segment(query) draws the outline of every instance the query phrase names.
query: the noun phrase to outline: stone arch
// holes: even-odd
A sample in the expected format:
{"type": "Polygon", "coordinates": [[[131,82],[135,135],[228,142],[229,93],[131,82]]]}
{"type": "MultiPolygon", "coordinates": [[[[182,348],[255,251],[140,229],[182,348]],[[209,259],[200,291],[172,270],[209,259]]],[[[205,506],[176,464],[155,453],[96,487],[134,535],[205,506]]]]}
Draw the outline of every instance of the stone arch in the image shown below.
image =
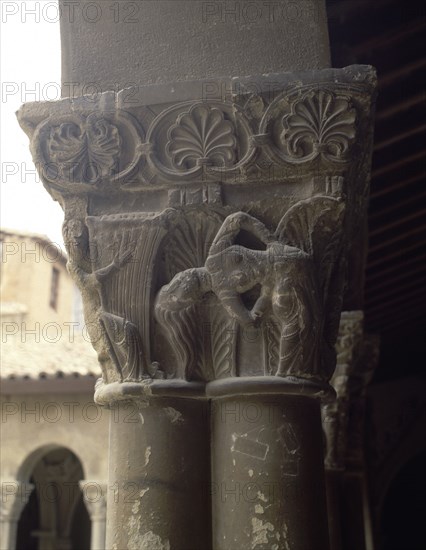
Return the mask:
{"type": "Polygon", "coordinates": [[[33,487],[16,523],[17,533],[16,532],[17,547],[32,550],[44,549],[42,550],[90,550],[90,519],[83,500],[83,495],[80,485],[84,477],[83,463],[75,452],[69,448],[58,444],[47,444],[36,449],[28,455],[18,470],[18,483],[33,487]],[[80,524],[80,529],[76,529],[76,521],[80,524]]]}
{"type": "Polygon", "coordinates": [[[26,457],[19,467],[17,473],[17,480],[20,482],[29,482],[32,472],[35,466],[40,459],[48,453],[54,450],[65,448],[74,454],[79,460],[83,468],[83,462],[76,452],[72,448],[63,446],[63,445],[55,443],[51,443],[49,444],[45,444],[36,448],[26,456],[26,457]]]}

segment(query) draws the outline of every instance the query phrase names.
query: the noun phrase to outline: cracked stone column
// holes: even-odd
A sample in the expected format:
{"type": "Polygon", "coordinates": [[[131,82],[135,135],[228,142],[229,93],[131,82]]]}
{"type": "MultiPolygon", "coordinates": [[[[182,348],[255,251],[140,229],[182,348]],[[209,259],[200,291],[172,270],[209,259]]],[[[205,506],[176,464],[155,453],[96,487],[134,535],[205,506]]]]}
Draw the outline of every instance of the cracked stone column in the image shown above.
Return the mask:
{"type": "Polygon", "coordinates": [[[76,24],[62,21],[65,96],[67,79],[75,81],[78,94],[96,78],[103,93],[23,106],[18,115],[47,191],[64,207],[64,235],[69,257],[68,266],[82,292],[87,326],[104,374],[96,389],[95,400],[111,409],[107,548],[254,550],[325,550],[328,546],[319,400],[333,391],[328,383],[335,366],[335,346],[346,278],[349,247],[366,212],[372,136],[372,115],[376,83],[374,71],[365,65],[329,70],[328,43],[324,4],[316,1],[280,2],[281,11],[255,16],[239,3],[189,1],[135,2],[141,20],[126,24],[119,18],[91,27],[82,15],[76,24]],[[243,497],[227,499],[228,489],[243,497]],[[299,17],[289,15],[297,6],[299,17]]]}

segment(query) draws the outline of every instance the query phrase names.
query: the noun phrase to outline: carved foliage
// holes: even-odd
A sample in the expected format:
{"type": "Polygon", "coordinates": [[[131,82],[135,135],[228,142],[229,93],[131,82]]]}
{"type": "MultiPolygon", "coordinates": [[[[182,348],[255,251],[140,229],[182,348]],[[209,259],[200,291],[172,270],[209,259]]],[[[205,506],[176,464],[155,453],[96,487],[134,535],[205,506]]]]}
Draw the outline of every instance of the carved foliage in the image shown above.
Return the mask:
{"type": "Polygon", "coordinates": [[[176,364],[176,370],[172,375],[180,378],[210,380],[231,375],[235,366],[235,352],[237,331],[234,321],[229,319],[214,296],[204,296],[206,277],[203,268],[211,245],[222,222],[222,217],[210,211],[188,211],[177,220],[167,238],[164,250],[165,267],[170,283],[162,288],[157,296],[155,307],[155,316],[170,345],[176,364]]]}
{"type": "Polygon", "coordinates": [[[171,157],[173,165],[177,168],[189,169],[202,164],[224,167],[228,167],[235,162],[235,154],[236,142],[235,129],[232,123],[224,118],[224,113],[220,109],[204,105],[196,104],[187,112],[181,114],[176,123],[168,131],[169,141],[166,147],[168,153],[171,157]]]}
{"type": "Polygon", "coordinates": [[[51,127],[47,148],[49,157],[57,166],[63,174],[68,174],[71,181],[93,183],[98,182],[100,178],[110,176],[117,172],[119,158],[121,147],[121,141],[118,128],[100,116],[92,113],[81,125],[74,122],[64,122],[57,126],[51,127]]]}
{"type": "Polygon", "coordinates": [[[285,145],[289,156],[293,158],[295,162],[303,162],[311,160],[320,155],[325,159],[332,162],[345,162],[348,158],[348,151],[355,138],[355,129],[356,115],[355,110],[351,105],[349,98],[336,95],[320,89],[318,92],[311,92],[293,103],[291,113],[284,116],[283,121],[284,130],[281,136],[282,141],[285,145]]]}
{"type": "Polygon", "coordinates": [[[222,217],[205,209],[200,209],[199,211],[195,210],[188,211],[185,215],[180,216],[178,222],[173,225],[173,229],[167,239],[165,247],[166,269],[168,276],[170,279],[177,273],[191,268],[202,267],[204,264],[208,254],[210,246],[213,241],[219,227],[222,222],[222,217]]]}
{"type": "Polygon", "coordinates": [[[253,156],[255,148],[250,139],[253,131],[250,119],[242,108],[235,103],[214,101],[197,101],[179,103],[161,112],[151,123],[147,131],[147,143],[151,152],[148,156],[148,163],[155,173],[172,180],[179,180],[183,178],[193,180],[202,177],[203,181],[209,180],[214,181],[220,173],[237,171],[248,163],[253,156]]]}
{"type": "Polygon", "coordinates": [[[136,168],[140,159],[139,143],[141,138],[141,132],[138,122],[129,113],[119,110],[106,114],[98,111],[78,114],[78,110],[58,117],[52,116],[37,126],[32,139],[31,146],[34,160],[40,168],[43,178],[50,184],[67,191],[77,191],[84,190],[84,183],[96,188],[113,181],[123,179],[136,168]]]}
{"type": "Polygon", "coordinates": [[[349,161],[349,154],[357,136],[357,129],[364,114],[363,88],[333,81],[317,85],[304,85],[297,82],[268,104],[266,96],[233,96],[232,100],[185,101],[166,106],[157,105],[135,106],[139,119],[113,104],[104,112],[98,104],[91,113],[87,108],[87,102],[74,102],[69,114],[62,104],[57,114],[36,125],[28,114],[22,115],[22,123],[32,138],[35,161],[43,165],[43,178],[53,184],[87,183],[100,189],[109,184],[120,182],[130,191],[155,182],[217,181],[222,173],[240,180],[254,179],[250,174],[268,172],[271,160],[285,171],[295,164],[308,164],[316,158],[325,169],[329,169],[331,163],[340,167],[349,161]],[[138,178],[129,182],[128,176],[138,171],[138,178]]]}

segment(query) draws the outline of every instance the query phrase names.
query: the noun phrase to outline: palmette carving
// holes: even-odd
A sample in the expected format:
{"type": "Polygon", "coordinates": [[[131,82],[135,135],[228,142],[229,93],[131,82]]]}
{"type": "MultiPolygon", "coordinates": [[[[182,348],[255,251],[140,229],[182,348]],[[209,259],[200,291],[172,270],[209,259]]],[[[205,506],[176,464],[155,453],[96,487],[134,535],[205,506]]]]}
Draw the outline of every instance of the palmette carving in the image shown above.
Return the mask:
{"type": "Polygon", "coordinates": [[[105,184],[123,180],[137,168],[141,158],[140,144],[142,132],[137,120],[130,114],[120,109],[114,109],[111,113],[89,112],[74,110],[56,117],[52,116],[38,125],[35,130],[31,142],[31,148],[34,161],[39,168],[44,182],[50,187],[70,192],[82,192],[89,186],[94,189],[105,187],[105,184]]]}
{"type": "Polygon", "coordinates": [[[183,101],[178,100],[157,105],[152,95],[150,104],[126,101],[130,91],[118,93],[104,92],[96,101],[92,98],[64,99],[49,105],[44,118],[37,114],[32,118],[24,108],[19,115],[20,122],[31,138],[31,150],[45,184],[52,188],[78,193],[88,192],[83,184],[90,185],[93,191],[104,194],[114,191],[131,192],[171,183],[228,181],[238,183],[249,181],[256,185],[259,177],[281,181],[283,175],[290,175],[293,166],[309,168],[313,160],[317,169],[326,172],[333,167],[343,171],[355,146],[361,150],[360,133],[370,114],[369,96],[374,88],[374,76],[368,67],[318,72],[321,82],[315,82],[311,74],[282,78],[282,90],[267,79],[263,93],[261,81],[254,94],[250,84],[245,91],[244,83],[224,83],[224,90],[229,85],[231,93],[220,99],[200,98],[199,94],[183,101]],[[270,94],[271,83],[278,93],[270,94]]]}
{"type": "Polygon", "coordinates": [[[224,114],[221,110],[205,105],[196,104],[187,112],[180,115],[175,125],[170,128],[168,133],[169,139],[166,148],[167,152],[171,157],[173,165],[177,168],[189,169],[203,164],[223,167],[227,167],[235,163],[235,152],[237,141],[232,123],[224,118],[224,114]]]}
{"type": "Polygon", "coordinates": [[[286,149],[289,156],[293,158],[295,162],[304,162],[312,160],[319,156],[331,162],[347,162],[349,149],[355,138],[356,110],[350,105],[350,99],[346,96],[337,96],[331,92],[320,90],[316,92],[310,92],[301,99],[293,103],[291,113],[284,116],[283,121],[284,130],[281,135],[281,140],[286,149]]]}

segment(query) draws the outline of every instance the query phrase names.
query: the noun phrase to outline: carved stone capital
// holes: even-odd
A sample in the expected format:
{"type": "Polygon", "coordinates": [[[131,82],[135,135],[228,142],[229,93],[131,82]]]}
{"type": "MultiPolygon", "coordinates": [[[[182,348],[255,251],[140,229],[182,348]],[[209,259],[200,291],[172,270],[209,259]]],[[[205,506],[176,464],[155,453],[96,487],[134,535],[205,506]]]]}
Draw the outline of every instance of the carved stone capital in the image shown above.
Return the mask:
{"type": "Polygon", "coordinates": [[[363,320],[364,316],[362,311],[342,312],[336,345],[337,359],[337,365],[332,378],[330,382],[335,391],[336,397],[322,405],[322,418],[326,444],[325,464],[328,469],[335,470],[344,470],[349,462],[362,462],[363,450],[365,395],[366,389],[371,380],[378,362],[379,348],[379,342],[377,337],[363,334],[363,320]]]}
{"type": "Polygon", "coordinates": [[[233,90],[225,95],[206,93],[205,82],[180,83],[175,87],[163,85],[105,93],[94,102],[85,97],[23,106],[17,117],[30,138],[33,156],[47,189],[65,210],[64,234],[69,257],[69,268],[82,292],[89,332],[103,370],[103,386],[96,391],[101,403],[112,393],[118,398],[134,393],[142,395],[174,391],[179,385],[199,394],[199,385],[233,378],[276,377],[317,385],[320,392],[334,372],[336,343],[346,271],[348,245],[356,231],[355,220],[365,215],[372,136],[372,117],[376,83],[374,71],[365,65],[339,69],[222,80],[216,90],[233,90]]]}

